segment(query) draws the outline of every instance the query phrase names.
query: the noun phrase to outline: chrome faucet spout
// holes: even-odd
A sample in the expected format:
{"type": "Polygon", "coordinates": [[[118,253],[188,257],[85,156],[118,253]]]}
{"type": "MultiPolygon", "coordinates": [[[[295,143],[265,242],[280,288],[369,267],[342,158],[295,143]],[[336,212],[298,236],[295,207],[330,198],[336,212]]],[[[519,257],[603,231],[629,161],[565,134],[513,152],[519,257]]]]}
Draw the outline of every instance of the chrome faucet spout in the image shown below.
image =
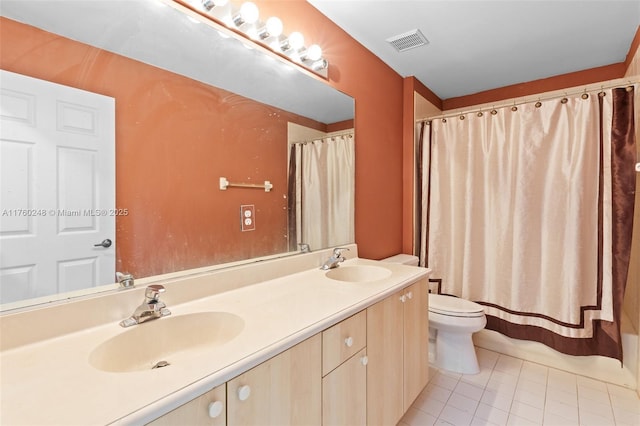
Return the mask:
{"type": "Polygon", "coordinates": [[[322,270],[327,270],[337,268],[342,261],[343,263],[346,259],[342,254],[343,251],[349,251],[348,248],[339,247],[333,249],[333,253],[331,257],[319,268],[322,270]]]}
{"type": "Polygon", "coordinates": [[[128,318],[120,322],[121,327],[127,327],[172,314],[164,302],[159,300],[160,294],[166,291],[163,285],[149,285],[145,291],[145,301],[135,309],[134,313],[128,318]]]}

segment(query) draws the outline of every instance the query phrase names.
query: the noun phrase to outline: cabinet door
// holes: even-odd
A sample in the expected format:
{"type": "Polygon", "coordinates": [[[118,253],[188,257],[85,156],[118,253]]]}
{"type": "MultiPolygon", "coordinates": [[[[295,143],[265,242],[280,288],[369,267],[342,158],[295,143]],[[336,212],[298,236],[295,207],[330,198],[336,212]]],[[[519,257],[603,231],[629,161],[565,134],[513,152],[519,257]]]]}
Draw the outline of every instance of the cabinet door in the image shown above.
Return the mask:
{"type": "Polygon", "coordinates": [[[405,289],[404,294],[405,298],[404,309],[404,411],[408,410],[419,394],[427,384],[428,378],[428,289],[426,279],[418,282],[405,289]]]}
{"type": "Polygon", "coordinates": [[[224,384],[217,387],[197,398],[181,406],[159,418],[148,424],[155,426],[171,426],[194,425],[224,426],[226,423],[225,403],[226,393],[226,388],[224,384]]]}
{"type": "Polygon", "coordinates": [[[403,310],[404,304],[401,299],[401,291],[367,308],[367,350],[369,361],[367,368],[367,424],[372,425],[395,425],[403,415],[403,310]]]}
{"type": "Polygon", "coordinates": [[[228,426],[269,425],[321,425],[321,336],[317,335],[227,382],[227,422],[228,426]]]}
{"type": "Polygon", "coordinates": [[[353,356],[323,378],[322,421],[323,426],[336,426],[340,425],[357,426],[365,426],[367,413],[366,406],[367,362],[366,349],[362,350],[353,356]]]}

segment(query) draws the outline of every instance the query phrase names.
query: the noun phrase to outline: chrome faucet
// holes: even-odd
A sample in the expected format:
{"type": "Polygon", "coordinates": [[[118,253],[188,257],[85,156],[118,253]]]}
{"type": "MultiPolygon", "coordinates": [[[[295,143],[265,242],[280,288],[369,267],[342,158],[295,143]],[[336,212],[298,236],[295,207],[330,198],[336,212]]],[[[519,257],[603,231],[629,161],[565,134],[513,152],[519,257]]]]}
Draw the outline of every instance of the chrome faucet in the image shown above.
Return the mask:
{"type": "Polygon", "coordinates": [[[346,250],[349,251],[349,248],[334,248],[332,256],[321,266],[320,270],[327,270],[337,268],[341,262],[345,262],[346,258],[342,256],[342,251],[346,250]]]}
{"type": "Polygon", "coordinates": [[[134,287],[135,283],[134,282],[134,277],[132,274],[128,273],[116,272],[116,279],[119,284],[121,288],[130,288],[134,287]]]}
{"type": "Polygon", "coordinates": [[[167,316],[171,314],[170,310],[166,307],[165,303],[159,300],[160,293],[166,292],[164,286],[160,285],[149,285],[145,291],[145,300],[141,305],[137,307],[132,316],[120,322],[121,327],[127,327],[165,316],[167,316]]]}
{"type": "Polygon", "coordinates": [[[301,253],[309,253],[311,252],[310,245],[306,243],[299,243],[301,253]]]}

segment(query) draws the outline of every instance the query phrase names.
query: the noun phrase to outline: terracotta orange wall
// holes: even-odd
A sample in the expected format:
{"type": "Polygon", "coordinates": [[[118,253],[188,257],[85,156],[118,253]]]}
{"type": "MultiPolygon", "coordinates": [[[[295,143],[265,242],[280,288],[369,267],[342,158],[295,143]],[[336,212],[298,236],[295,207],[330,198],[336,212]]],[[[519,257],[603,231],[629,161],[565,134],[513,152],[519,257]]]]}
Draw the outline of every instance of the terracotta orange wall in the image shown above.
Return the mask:
{"type": "Polygon", "coordinates": [[[142,63],[39,30],[4,18],[0,18],[0,68],[22,74],[110,96],[116,98],[116,200],[118,208],[129,209],[130,215],[117,217],[117,270],[128,271],[140,277],[238,259],[239,255],[253,257],[287,251],[286,195],[287,189],[287,121],[327,131],[324,125],[142,63]],[[225,176],[232,182],[273,182],[274,190],[269,193],[259,190],[219,190],[219,176],[225,176]],[[240,208],[241,204],[254,204],[256,211],[256,231],[240,232],[240,208]]]}

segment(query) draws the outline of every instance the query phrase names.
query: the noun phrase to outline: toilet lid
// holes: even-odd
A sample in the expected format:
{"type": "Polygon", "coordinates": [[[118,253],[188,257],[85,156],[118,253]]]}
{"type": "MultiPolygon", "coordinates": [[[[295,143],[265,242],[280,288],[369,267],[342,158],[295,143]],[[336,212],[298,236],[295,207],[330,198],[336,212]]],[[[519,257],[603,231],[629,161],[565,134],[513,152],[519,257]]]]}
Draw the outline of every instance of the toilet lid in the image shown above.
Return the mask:
{"type": "Polygon", "coordinates": [[[429,294],[429,311],[446,315],[463,316],[472,317],[481,316],[484,312],[483,307],[477,303],[461,298],[436,294],[429,294]]]}

